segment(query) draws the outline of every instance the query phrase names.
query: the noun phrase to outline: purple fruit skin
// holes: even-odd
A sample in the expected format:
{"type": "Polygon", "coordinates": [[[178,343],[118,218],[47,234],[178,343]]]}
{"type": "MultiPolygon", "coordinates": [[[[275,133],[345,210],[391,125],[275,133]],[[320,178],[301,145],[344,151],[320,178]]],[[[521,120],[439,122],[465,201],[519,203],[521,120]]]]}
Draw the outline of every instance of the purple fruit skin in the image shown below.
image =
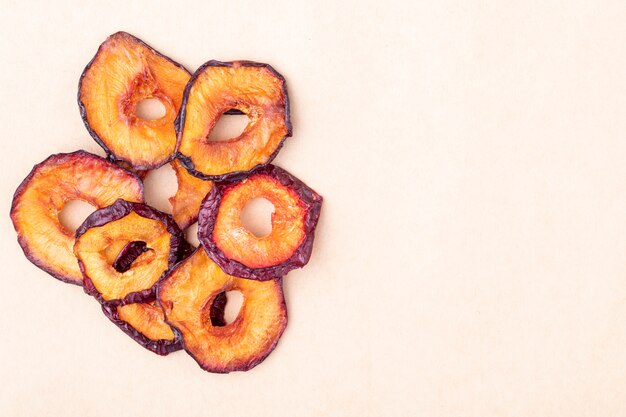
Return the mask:
{"type": "MultiPolygon", "coordinates": [[[[287,84],[285,78],[270,65],[251,61],[241,61],[223,62],[215,60],[210,60],[197,69],[188,82],[185,88],[182,103],[178,114],[174,122],[175,129],[177,137],[177,143],[176,150],[179,147],[186,118],[186,108],[189,95],[191,88],[198,77],[207,67],[232,67],[236,62],[244,67],[264,67],[282,81],[282,89],[285,100],[284,110],[285,116],[285,122],[287,129],[287,134],[278,145],[275,151],[271,154],[266,162],[258,165],[247,171],[238,171],[217,175],[207,175],[196,169],[190,157],[179,152],[175,152],[175,156],[191,175],[205,180],[218,181],[229,179],[241,178],[271,163],[282,148],[287,137],[292,137],[292,126],[290,114],[290,103],[287,88],[287,84]]],[[[225,114],[243,114],[240,110],[232,109],[225,112],[225,114]]]]}
{"type": "MultiPolygon", "coordinates": [[[[174,332],[174,339],[168,339],[152,340],[144,335],[127,322],[120,318],[117,308],[128,303],[123,303],[119,301],[105,302],[102,305],[102,310],[106,316],[124,332],[143,347],[159,355],[164,356],[172,352],[177,351],[182,349],[181,337],[178,333],[174,332]]],[[[137,297],[133,303],[148,303],[156,300],[156,289],[154,286],[150,292],[145,294],[141,297],[137,297]]]]}
{"type": "Polygon", "coordinates": [[[217,246],[213,240],[213,231],[223,194],[232,186],[238,183],[240,179],[217,182],[203,201],[199,212],[198,229],[198,236],[199,240],[212,260],[222,268],[227,274],[238,277],[262,281],[284,276],[291,270],[303,267],[310,260],[314,238],[315,229],[320,215],[323,198],[313,190],[283,169],[273,165],[268,165],[255,171],[252,175],[267,175],[278,180],[282,185],[296,192],[300,199],[310,206],[305,216],[304,223],[305,238],[289,259],[275,266],[260,268],[251,268],[235,260],[228,258],[217,246]]]}
{"type": "Polygon", "coordinates": [[[226,326],[226,322],[224,316],[225,307],[227,303],[227,297],[225,292],[221,292],[216,296],[210,309],[210,318],[212,326],[217,327],[222,327],[226,326]]]}
{"type": "MultiPolygon", "coordinates": [[[[95,131],[91,127],[88,120],[85,106],[82,101],[80,95],[83,80],[86,74],[91,67],[93,63],[100,53],[104,42],[102,43],[98,49],[95,55],[89,62],[81,74],[78,85],[78,92],[77,97],[80,114],[86,128],[93,139],[103,148],[107,155],[107,159],[112,162],[122,161],[127,163],[137,170],[146,170],[155,169],[169,162],[174,159],[175,155],[157,166],[144,166],[140,165],[136,166],[129,161],[122,158],[118,158],[106,145],[95,131]]],[[[191,75],[190,71],[182,65],[176,62],[170,58],[162,54],[140,39],[124,31],[120,31],[108,36],[110,37],[121,33],[129,36],[150,50],[157,55],[165,59],[186,72],[191,75]]]]}
{"type": "Polygon", "coordinates": [[[146,242],[140,241],[134,241],[128,243],[122,250],[118,255],[112,265],[115,270],[121,273],[125,272],[130,269],[133,262],[143,253],[149,250],[147,246],[146,242]]]}
{"type": "Polygon", "coordinates": [[[192,244],[191,244],[185,239],[182,240],[179,252],[179,258],[178,262],[180,262],[188,257],[194,252],[195,248],[192,244]]]}
{"type": "MultiPolygon", "coordinates": [[[[223,367],[213,367],[200,361],[191,351],[187,349],[182,332],[173,324],[168,320],[166,313],[165,321],[173,330],[177,337],[180,337],[182,347],[196,362],[202,369],[208,372],[222,374],[226,374],[239,371],[245,372],[253,368],[265,360],[276,347],[286,328],[288,323],[288,312],[282,282],[282,277],[274,278],[278,283],[281,295],[281,309],[285,315],[285,323],[283,327],[272,345],[258,355],[251,361],[241,367],[228,369],[223,367]]],[[[157,303],[160,307],[160,298],[158,294],[161,283],[166,280],[183,262],[180,262],[164,275],[157,284],[157,296],[156,294],[157,303]]],[[[203,250],[201,244],[194,252],[198,250],[203,250]]],[[[211,319],[213,324],[213,315],[211,319]]]]}
{"type": "Polygon", "coordinates": [[[228,115],[244,115],[244,113],[239,110],[235,109],[230,109],[223,113],[223,114],[228,115]]]}
{"type": "MultiPolygon", "coordinates": [[[[61,153],[51,155],[40,163],[35,165],[27,176],[18,187],[14,194],[10,212],[13,213],[15,206],[28,185],[41,166],[44,166],[49,160],[54,159],[79,157],[96,158],[111,163],[111,162],[99,156],[83,150],[80,150],[69,153],[61,153]]],[[[36,266],[62,282],[82,286],[82,283],[74,281],[63,275],[55,273],[49,269],[47,261],[39,259],[30,251],[22,237],[18,235],[18,242],[28,260],[36,266]]],[[[129,170],[116,164],[115,167],[124,171],[135,177],[141,188],[143,196],[144,188],[143,183],[137,175],[129,170]]]]}
{"type": "MultiPolygon", "coordinates": [[[[184,238],[184,234],[177,225],[169,214],[164,213],[144,204],[130,202],[119,199],[110,206],[97,210],[89,216],[76,231],[76,239],[83,235],[89,228],[102,226],[110,222],[120,219],[133,212],[143,217],[155,220],[160,221],[165,225],[167,231],[171,234],[170,243],[170,251],[168,259],[168,270],[186,256],[188,252],[188,244],[184,238]]],[[[78,260],[79,267],[83,274],[83,288],[86,293],[93,296],[103,304],[105,301],[102,296],[86,273],[82,261],[78,260]]],[[[130,293],[120,301],[125,304],[139,302],[154,291],[151,287],[150,289],[130,293]]]]}

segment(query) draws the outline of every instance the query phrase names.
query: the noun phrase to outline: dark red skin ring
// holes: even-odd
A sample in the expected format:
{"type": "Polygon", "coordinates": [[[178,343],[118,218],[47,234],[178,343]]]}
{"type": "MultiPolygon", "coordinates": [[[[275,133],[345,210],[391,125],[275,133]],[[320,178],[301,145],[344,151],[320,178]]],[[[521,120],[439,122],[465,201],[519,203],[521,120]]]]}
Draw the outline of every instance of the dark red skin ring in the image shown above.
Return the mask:
{"type": "Polygon", "coordinates": [[[225,273],[237,277],[263,281],[285,276],[291,270],[302,267],[308,263],[312,250],[315,229],[320,215],[323,198],[301,181],[283,169],[273,165],[268,165],[254,171],[253,175],[267,175],[277,180],[284,186],[296,192],[299,198],[310,206],[304,218],[304,226],[305,238],[289,259],[275,266],[260,268],[251,268],[226,256],[217,246],[213,240],[213,230],[220,206],[222,197],[227,190],[240,182],[241,178],[215,182],[213,187],[201,204],[198,220],[198,237],[200,242],[209,256],[225,273]]]}
{"type": "MultiPolygon", "coordinates": [[[[292,126],[290,114],[290,103],[287,88],[287,84],[285,78],[269,64],[243,60],[239,61],[223,62],[215,60],[210,60],[197,69],[192,76],[185,88],[182,103],[178,115],[174,121],[174,125],[177,138],[177,143],[175,155],[190,174],[203,180],[220,181],[236,178],[241,178],[246,176],[250,173],[270,164],[276,157],[282,148],[287,137],[292,137],[292,126]],[[190,91],[197,78],[203,71],[206,67],[233,67],[234,63],[244,67],[264,67],[282,81],[282,89],[285,99],[285,122],[288,132],[266,162],[258,165],[247,171],[239,171],[218,175],[208,175],[196,170],[191,158],[177,151],[180,144],[181,136],[184,127],[186,116],[186,107],[190,91]]],[[[243,114],[240,110],[230,109],[223,114],[243,114]]]]}
{"type": "MultiPolygon", "coordinates": [[[[165,226],[167,231],[171,234],[170,245],[170,252],[168,258],[168,270],[185,257],[189,252],[189,245],[184,238],[184,234],[177,225],[169,214],[164,213],[144,204],[130,202],[120,199],[118,199],[110,206],[97,210],[89,216],[76,231],[76,240],[90,228],[102,226],[116,220],[118,220],[133,212],[140,216],[162,222],[165,226]]],[[[92,281],[85,273],[84,264],[78,259],[79,267],[83,274],[83,288],[86,293],[93,296],[102,303],[106,302],[96,288],[92,281]]],[[[154,295],[154,288],[144,290],[130,293],[119,301],[123,304],[142,302],[146,298],[154,295]]],[[[119,300],[109,300],[110,302],[119,300]]]]}
{"type": "MultiPolygon", "coordinates": [[[[31,171],[18,187],[14,194],[10,212],[13,213],[16,204],[33,177],[41,166],[45,165],[49,160],[63,158],[78,156],[77,155],[104,160],[102,157],[83,150],[79,150],[69,153],[65,153],[53,154],[38,164],[34,165],[31,171]]],[[[66,276],[50,271],[46,263],[34,256],[28,248],[22,237],[18,235],[18,242],[27,259],[35,265],[55,278],[63,282],[80,286],[81,284],[66,277],[66,276]]],[[[118,168],[121,169],[137,178],[138,183],[141,187],[142,195],[144,191],[144,187],[143,183],[135,173],[125,168],[118,165],[114,165],[118,168]]]]}
{"type": "MultiPolygon", "coordinates": [[[[84,124],[90,135],[95,141],[99,145],[103,148],[107,155],[107,159],[112,162],[117,162],[121,161],[129,164],[137,170],[144,170],[155,169],[159,167],[147,166],[134,166],[131,162],[121,158],[119,158],[113,153],[109,149],[99,136],[91,127],[88,121],[85,107],[80,97],[80,93],[82,86],[83,79],[102,49],[102,43],[96,53],[89,62],[81,74],[78,85],[78,89],[77,98],[80,114],[84,124]]],[[[123,33],[129,36],[150,50],[157,55],[169,61],[173,64],[191,75],[191,73],[187,68],[159,52],[140,39],[124,31],[119,31],[109,37],[119,33],[123,33]]],[[[166,164],[176,157],[174,153],[169,160],[164,162],[161,166],[166,164]]]]}
{"type": "MultiPolygon", "coordinates": [[[[106,316],[124,332],[143,347],[159,355],[164,356],[172,352],[177,351],[182,349],[181,336],[176,332],[174,332],[175,337],[171,340],[167,339],[154,340],[150,339],[137,330],[127,322],[120,318],[117,309],[120,306],[126,304],[119,300],[115,301],[102,303],[102,310],[106,316]]],[[[156,286],[142,296],[135,297],[134,303],[147,303],[156,300],[156,286]]]]}

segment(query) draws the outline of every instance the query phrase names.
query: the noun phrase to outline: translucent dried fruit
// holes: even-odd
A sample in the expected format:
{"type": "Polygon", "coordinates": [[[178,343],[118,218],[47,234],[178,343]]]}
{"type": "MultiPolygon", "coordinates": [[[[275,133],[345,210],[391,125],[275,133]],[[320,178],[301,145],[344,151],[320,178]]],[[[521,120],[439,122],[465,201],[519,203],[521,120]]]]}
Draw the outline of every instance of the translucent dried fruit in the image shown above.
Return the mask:
{"type": "Polygon", "coordinates": [[[188,173],[178,160],[175,160],[170,163],[177,177],[178,187],[174,196],[169,199],[172,209],[172,215],[174,219],[181,228],[185,229],[194,223],[197,219],[201,203],[213,186],[213,182],[195,177],[188,173]]]}
{"type": "Polygon", "coordinates": [[[291,135],[291,128],[287,90],[284,78],[269,65],[246,61],[225,62],[209,61],[196,71],[187,85],[179,115],[175,123],[178,136],[178,157],[185,168],[194,175],[202,179],[219,180],[236,173],[244,173],[271,162],[281,148],[285,138],[291,135]],[[239,110],[250,118],[250,122],[240,136],[226,141],[211,141],[207,139],[222,114],[239,110]]]}
{"type": "Polygon", "coordinates": [[[113,158],[111,158],[111,161],[115,163],[125,169],[135,174],[143,181],[147,175],[150,171],[151,170],[138,170],[134,169],[132,165],[129,163],[125,161],[121,160],[117,161],[113,158]]]}
{"type": "Polygon", "coordinates": [[[258,280],[266,280],[278,276],[283,276],[293,269],[303,267],[308,261],[311,254],[315,230],[320,213],[323,198],[299,180],[281,168],[269,165],[242,179],[217,182],[202,204],[198,224],[198,238],[211,258],[227,273],[235,276],[258,280]],[[249,201],[255,198],[265,198],[274,205],[275,211],[272,215],[272,231],[268,236],[258,237],[244,227],[240,219],[242,211],[249,201]]]}
{"type": "Polygon", "coordinates": [[[79,106],[84,122],[92,137],[102,146],[112,159],[128,161],[136,170],[154,169],[164,164],[172,158],[176,145],[176,136],[173,125],[181,104],[184,88],[191,75],[184,67],[156,51],[142,41],[125,32],[118,32],[107,38],[85,69],[80,79],[78,96],[79,106]],[[165,116],[154,120],[143,119],[137,115],[137,104],[144,99],[155,99],[161,102],[165,109],[165,116]]]}
{"type": "Polygon", "coordinates": [[[82,275],[73,251],[74,235],[59,222],[59,214],[67,203],[73,200],[80,200],[91,204],[96,207],[104,207],[110,205],[118,198],[139,202],[143,202],[143,185],[137,176],[98,156],[82,151],[53,155],[34,167],[15,192],[11,209],[11,217],[18,236],[18,241],[28,259],[40,268],[62,281],[82,285],[82,275]]]}
{"type": "Polygon", "coordinates": [[[156,303],[155,292],[145,294],[136,302],[125,304],[114,302],[103,303],[102,308],[105,315],[123,331],[139,344],[149,350],[160,355],[166,355],[182,348],[180,337],[174,333],[172,329],[164,320],[164,314],[162,310],[156,303]]]}
{"type": "Polygon", "coordinates": [[[211,372],[226,373],[233,371],[246,371],[264,360],[275,347],[287,324],[287,312],[280,278],[264,282],[242,279],[227,275],[208,257],[200,246],[191,256],[174,267],[159,283],[157,296],[158,302],[165,312],[166,321],[180,333],[183,339],[183,347],[198,363],[204,369],[211,372]],[[237,318],[231,323],[224,326],[215,326],[211,317],[211,310],[217,297],[227,291],[236,290],[242,292],[244,300],[237,318]]]}
{"type": "Polygon", "coordinates": [[[86,292],[102,301],[121,300],[125,303],[139,302],[149,293],[153,291],[152,287],[165,272],[183,257],[188,248],[181,231],[170,216],[144,204],[128,202],[120,199],[110,206],[93,212],[77,230],[74,249],[83,277],[83,285],[86,292]]]}

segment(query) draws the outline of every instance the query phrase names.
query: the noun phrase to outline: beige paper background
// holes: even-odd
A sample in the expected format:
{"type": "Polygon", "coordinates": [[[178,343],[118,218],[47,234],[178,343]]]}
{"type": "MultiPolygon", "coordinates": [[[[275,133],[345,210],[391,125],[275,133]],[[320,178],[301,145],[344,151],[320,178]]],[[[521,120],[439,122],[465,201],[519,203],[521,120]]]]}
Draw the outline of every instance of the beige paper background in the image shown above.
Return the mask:
{"type": "Polygon", "coordinates": [[[21,2],[4,0],[0,7],[2,178],[0,325],[0,415],[5,416],[536,416],[626,416],[626,107],[626,4],[622,1],[456,1],[178,2],[21,2]],[[32,166],[51,154],[81,148],[101,153],[84,128],[75,102],[79,73],[106,36],[118,30],[127,30],[193,70],[208,59],[246,59],[272,63],[288,80],[293,107],[294,134],[276,161],[326,197],[311,263],[284,279],[291,322],[273,355],[249,373],[209,375],[183,352],[162,359],[142,349],[103,317],[96,302],[77,288],[54,280],[24,259],[8,216],[12,194],[32,166]]]}

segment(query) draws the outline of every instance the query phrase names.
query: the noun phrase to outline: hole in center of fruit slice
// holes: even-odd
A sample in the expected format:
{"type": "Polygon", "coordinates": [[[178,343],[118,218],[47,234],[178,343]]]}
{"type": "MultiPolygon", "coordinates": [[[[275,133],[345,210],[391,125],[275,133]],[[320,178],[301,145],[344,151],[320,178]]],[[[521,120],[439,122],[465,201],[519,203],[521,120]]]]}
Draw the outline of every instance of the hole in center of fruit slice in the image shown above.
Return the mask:
{"type": "Polygon", "coordinates": [[[71,233],[74,234],[76,230],[90,214],[97,209],[95,206],[81,200],[73,200],[66,203],[59,214],[59,221],[64,228],[71,233]]]}
{"type": "Polygon", "coordinates": [[[135,114],[140,118],[146,120],[156,120],[161,118],[165,116],[166,112],[166,108],[160,100],[152,98],[148,98],[142,100],[138,102],[135,110],[135,114]]]}
{"type": "Polygon", "coordinates": [[[234,322],[238,316],[242,307],[244,299],[243,294],[239,291],[233,290],[235,291],[227,291],[226,296],[227,302],[224,311],[224,320],[227,326],[228,325],[234,322]]]}
{"type": "Polygon", "coordinates": [[[170,164],[167,164],[157,169],[149,171],[143,181],[144,183],[144,191],[146,204],[150,205],[160,211],[170,214],[172,213],[171,203],[170,205],[168,198],[175,194],[178,187],[176,175],[170,164]]]}
{"type": "Polygon", "coordinates": [[[220,293],[214,298],[210,308],[210,315],[211,325],[215,327],[224,327],[234,322],[237,318],[240,312],[244,299],[243,294],[239,291],[234,290],[220,293]]]}
{"type": "Polygon", "coordinates": [[[241,135],[250,121],[247,115],[225,114],[220,117],[214,127],[209,134],[208,141],[226,141],[237,137],[241,135]]]}
{"type": "Polygon", "coordinates": [[[197,221],[184,230],[186,241],[191,244],[194,248],[197,248],[200,244],[198,237],[198,223],[197,224],[197,221]]]}
{"type": "Polygon", "coordinates": [[[274,205],[268,200],[264,198],[255,198],[250,200],[241,212],[240,221],[244,228],[245,228],[256,237],[260,238],[268,236],[272,230],[272,215],[275,210],[274,205]]]}
{"type": "Polygon", "coordinates": [[[140,241],[133,241],[128,243],[127,243],[117,256],[112,265],[114,269],[118,272],[122,273],[128,271],[131,267],[134,261],[143,253],[149,250],[147,246],[146,242],[140,241]]]}

